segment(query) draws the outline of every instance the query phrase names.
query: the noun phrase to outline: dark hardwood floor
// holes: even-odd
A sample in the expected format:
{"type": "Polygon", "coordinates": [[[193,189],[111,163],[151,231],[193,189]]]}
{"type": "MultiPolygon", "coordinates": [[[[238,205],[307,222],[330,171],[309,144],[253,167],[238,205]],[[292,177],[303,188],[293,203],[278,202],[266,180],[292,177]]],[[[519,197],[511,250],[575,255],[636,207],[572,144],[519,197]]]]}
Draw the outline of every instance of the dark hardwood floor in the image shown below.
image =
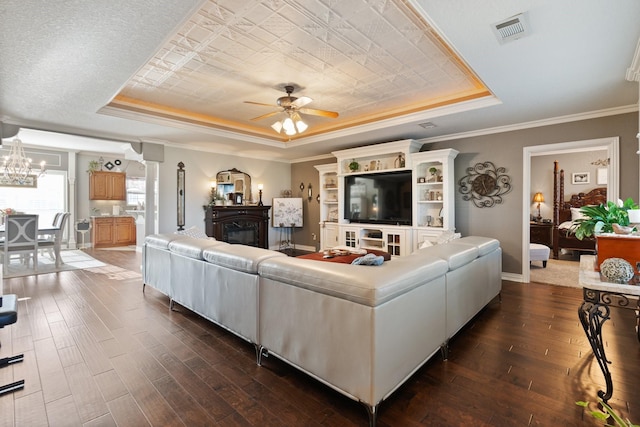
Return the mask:
{"type": "MultiPolygon", "coordinates": [[[[87,252],[111,266],[103,269],[73,271],[4,280],[4,293],[16,293],[20,298],[18,323],[0,330],[0,357],[24,353],[24,362],[0,369],[0,385],[23,377],[26,382],[24,390],[0,397],[0,426],[172,426],[366,426],[368,421],[365,408],[273,357],[266,359],[262,367],[256,366],[253,346],[183,308],[169,312],[167,298],[148,286],[143,294],[139,270],[140,254],[130,251],[96,250],[87,252]]],[[[436,355],[380,407],[378,426],[544,426],[601,425],[573,403],[578,400],[596,401],[596,393],[605,383],[576,316],[581,299],[581,290],[547,285],[503,282],[502,302],[494,301],[452,340],[448,362],[436,355]]],[[[605,326],[605,338],[615,385],[611,405],[621,414],[640,424],[640,345],[635,338],[633,310],[612,310],[612,318],[605,326]]]]}

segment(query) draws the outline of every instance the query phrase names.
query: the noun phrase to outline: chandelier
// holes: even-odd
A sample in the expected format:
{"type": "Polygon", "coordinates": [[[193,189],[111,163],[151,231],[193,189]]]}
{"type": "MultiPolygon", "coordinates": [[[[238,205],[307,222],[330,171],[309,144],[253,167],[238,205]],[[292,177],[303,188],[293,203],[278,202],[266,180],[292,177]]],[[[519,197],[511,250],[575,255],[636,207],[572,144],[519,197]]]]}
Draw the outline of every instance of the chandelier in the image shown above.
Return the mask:
{"type": "Polygon", "coordinates": [[[291,110],[285,110],[288,116],[285,120],[276,122],[271,126],[276,132],[280,133],[284,130],[285,134],[290,136],[295,135],[303,132],[308,128],[307,124],[303,122],[298,112],[291,110]]]}
{"type": "MultiPolygon", "coordinates": [[[[10,152],[8,156],[4,156],[4,181],[13,184],[21,185],[26,184],[31,174],[32,176],[32,159],[27,157],[26,157],[21,139],[15,138],[12,143],[10,152]]],[[[40,170],[37,176],[40,177],[45,173],[45,161],[40,162],[40,170]]]]}

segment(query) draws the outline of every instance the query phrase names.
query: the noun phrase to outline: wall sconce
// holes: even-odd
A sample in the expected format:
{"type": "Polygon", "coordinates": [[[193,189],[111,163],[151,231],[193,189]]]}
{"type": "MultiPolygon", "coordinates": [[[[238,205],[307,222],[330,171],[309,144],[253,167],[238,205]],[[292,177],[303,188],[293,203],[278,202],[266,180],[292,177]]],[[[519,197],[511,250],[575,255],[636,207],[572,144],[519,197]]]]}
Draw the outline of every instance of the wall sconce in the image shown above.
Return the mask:
{"type": "Polygon", "coordinates": [[[262,198],[263,188],[263,184],[258,184],[259,198],[258,206],[263,206],[262,198]]]}
{"type": "Polygon", "coordinates": [[[319,204],[320,202],[320,195],[319,193],[316,197],[316,200],[319,204]]]}
{"type": "Polygon", "coordinates": [[[533,200],[534,203],[537,203],[538,215],[536,218],[536,219],[538,222],[542,219],[540,211],[540,204],[545,201],[544,200],[543,194],[540,192],[536,192],[538,193],[535,193],[533,200]]]}
{"type": "Polygon", "coordinates": [[[308,189],[308,201],[311,201],[313,196],[312,195],[312,185],[310,182],[307,187],[308,189]]]}
{"type": "Polygon", "coordinates": [[[303,182],[301,182],[299,187],[301,192],[302,191],[303,191],[305,187],[303,182]]]}

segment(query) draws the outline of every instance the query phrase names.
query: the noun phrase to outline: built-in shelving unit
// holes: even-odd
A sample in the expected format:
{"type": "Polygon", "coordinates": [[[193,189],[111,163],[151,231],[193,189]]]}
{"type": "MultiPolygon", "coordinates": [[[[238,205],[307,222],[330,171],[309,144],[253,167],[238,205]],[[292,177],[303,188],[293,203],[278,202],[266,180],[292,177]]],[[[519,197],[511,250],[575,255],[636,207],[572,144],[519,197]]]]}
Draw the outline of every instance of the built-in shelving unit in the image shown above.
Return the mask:
{"type": "Polygon", "coordinates": [[[454,190],[454,160],[459,152],[453,149],[443,149],[416,153],[412,155],[414,184],[413,203],[413,214],[414,240],[417,247],[427,240],[434,241],[444,231],[455,231],[454,190]]]}
{"type": "MultiPolygon", "coordinates": [[[[372,249],[387,251],[393,256],[408,255],[426,240],[435,241],[444,231],[455,230],[454,197],[454,160],[458,152],[452,149],[418,152],[423,144],[414,140],[399,141],[333,152],[337,159],[336,163],[316,166],[320,176],[320,192],[321,248],[326,249],[338,245],[356,248],[372,249]],[[412,184],[411,193],[411,205],[412,225],[390,225],[364,222],[352,223],[345,218],[344,202],[345,198],[345,178],[353,174],[363,175],[397,171],[411,171],[412,184]]],[[[365,201],[371,202],[372,193],[362,195],[365,201]]]]}

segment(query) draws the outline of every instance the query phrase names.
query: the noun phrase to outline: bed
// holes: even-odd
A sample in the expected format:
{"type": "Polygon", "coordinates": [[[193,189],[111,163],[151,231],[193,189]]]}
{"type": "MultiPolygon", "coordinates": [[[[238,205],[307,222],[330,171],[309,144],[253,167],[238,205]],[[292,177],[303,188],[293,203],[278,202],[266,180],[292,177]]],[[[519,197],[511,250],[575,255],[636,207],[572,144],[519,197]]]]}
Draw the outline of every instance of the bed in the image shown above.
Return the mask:
{"type": "Polygon", "coordinates": [[[554,161],[553,220],[553,258],[557,260],[561,249],[570,250],[574,250],[595,252],[596,239],[592,237],[581,240],[577,239],[571,230],[572,221],[580,217],[579,207],[589,205],[598,205],[606,203],[607,199],[607,187],[601,187],[595,188],[585,193],[583,192],[571,195],[566,201],[564,197],[564,170],[560,170],[557,161],[554,161]]]}

